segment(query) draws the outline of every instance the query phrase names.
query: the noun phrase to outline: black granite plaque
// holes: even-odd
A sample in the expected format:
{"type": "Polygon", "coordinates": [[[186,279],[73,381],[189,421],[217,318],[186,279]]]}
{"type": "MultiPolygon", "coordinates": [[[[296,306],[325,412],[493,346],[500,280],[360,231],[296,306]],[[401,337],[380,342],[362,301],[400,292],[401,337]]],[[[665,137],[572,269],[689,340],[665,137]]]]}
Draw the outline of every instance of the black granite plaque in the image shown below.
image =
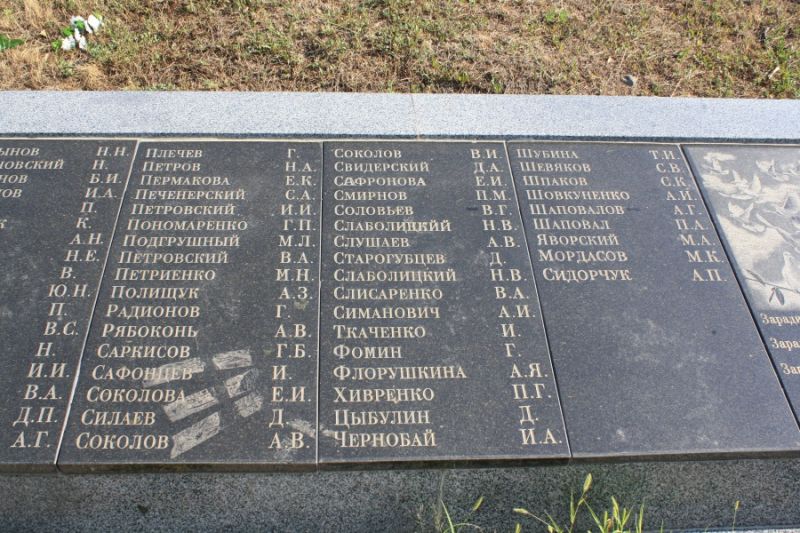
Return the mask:
{"type": "Polygon", "coordinates": [[[320,464],[559,458],[568,457],[568,449],[538,301],[503,143],[403,142],[333,142],[325,144],[320,369],[320,464]]]}
{"type": "Polygon", "coordinates": [[[0,301],[0,359],[3,371],[0,375],[0,471],[25,471],[53,469],[72,387],[102,271],[105,262],[136,142],[123,140],[91,141],[65,140],[0,140],[0,301]]]}
{"type": "Polygon", "coordinates": [[[247,469],[313,465],[316,458],[316,393],[321,143],[232,141],[228,142],[144,142],[139,146],[81,365],[81,373],[58,463],[64,469],[120,469],[144,465],[247,469]]]}
{"type": "Polygon", "coordinates": [[[677,145],[513,142],[508,147],[558,382],[572,453],[577,457],[717,455],[797,450],[800,434],[704,205],[677,145]]]}
{"type": "Polygon", "coordinates": [[[800,411],[800,146],[783,146],[689,145],[684,148],[730,256],[774,364],[796,414],[800,411]]]}

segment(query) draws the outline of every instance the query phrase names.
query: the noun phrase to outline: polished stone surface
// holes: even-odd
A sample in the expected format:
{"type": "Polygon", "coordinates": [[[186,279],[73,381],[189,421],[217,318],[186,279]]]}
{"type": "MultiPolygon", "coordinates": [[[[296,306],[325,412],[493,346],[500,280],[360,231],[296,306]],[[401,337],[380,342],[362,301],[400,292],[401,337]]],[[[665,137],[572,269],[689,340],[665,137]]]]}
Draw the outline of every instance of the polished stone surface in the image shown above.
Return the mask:
{"type": "Polygon", "coordinates": [[[59,459],[59,468],[81,470],[141,466],[252,469],[314,465],[316,458],[316,364],[321,144],[313,143],[255,142],[142,142],[139,147],[87,343],[70,418],[59,459]]]}
{"type": "Polygon", "coordinates": [[[503,143],[331,142],[325,144],[320,372],[320,464],[567,458],[568,448],[543,326],[511,177],[503,143]]]}
{"type": "Polygon", "coordinates": [[[686,145],[684,149],[700,184],[751,308],[784,387],[796,413],[800,412],[800,359],[797,354],[800,349],[800,231],[800,146],[686,145]]]}
{"type": "MultiPolygon", "coordinates": [[[[1,327],[10,347],[4,412],[10,432],[2,469],[13,472],[52,467],[64,417],[70,415],[57,462],[63,471],[187,469],[241,470],[444,464],[507,464],[574,459],[739,457],[800,452],[798,426],[679,146],[663,144],[460,141],[415,141],[89,140],[6,140],[0,202],[5,202],[0,237],[10,242],[1,327]],[[64,160],[63,169],[19,177],[32,142],[41,148],[36,160],[64,160]],[[30,358],[12,351],[27,342],[30,358]],[[77,182],[73,190],[51,177],[77,182]]],[[[727,145],[699,147],[709,198],[736,220],[719,219],[726,233],[734,223],[754,236],[792,237],[796,148],[774,147],[766,160],[759,150],[736,146],[740,159],[714,151],[727,145]],[[740,177],[758,171],[764,178],[740,177]]],[[[791,250],[747,242],[766,258],[753,280],[771,306],[791,306],[791,250]],[[785,262],[766,261],[771,250],[785,262]]],[[[769,323],[778,370],[791,395],[792,349],[800,340],[788,337],[794,315],[786,311],[769,323]]]]}
{"type": "Polygon", "coordinates": [[[126,182],[135,142],[121,140],[93,141],[0,140],[0,321],[0,470],[32,471],[54,469],[58,445],[93,304],[126,182]]]}
{"type": "Polygon", "coordinates": [[[658,456],[691,457],[796,451],[800,442],[800,433],[691,174],[677,145],[510,142],[508,148],[520,201],[573,456],[579,458],[658,456]]]}

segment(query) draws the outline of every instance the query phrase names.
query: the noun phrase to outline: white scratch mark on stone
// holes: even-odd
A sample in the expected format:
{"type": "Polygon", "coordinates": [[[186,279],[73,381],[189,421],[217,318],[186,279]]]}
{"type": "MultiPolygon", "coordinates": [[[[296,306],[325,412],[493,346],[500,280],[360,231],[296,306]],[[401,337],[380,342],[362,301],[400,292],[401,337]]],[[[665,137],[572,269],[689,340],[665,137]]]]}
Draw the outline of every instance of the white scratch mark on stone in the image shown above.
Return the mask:
{"type": "Polygon", "coordinates": [[[212,357],[213,363],[217,370],[224,370],[249,366],[252,366],[252,359],[249,348],[242,350],[236,350],[217,354],[212,357]]]}
{"type": "Polygon", "coordinates": [[[184,373],[193,375],[204,371],[205,365],[200,359],[191,359],[184,361],[165,364],[158,368],[158,375],[152,379],[144,379],[142,383],[143,387],[147,388],[167,383],[171,381],[182,379],[184,373]]]}
{"type": "Polygon", "coordinates": [[[224,384],[229,397],[233,398],[250,391],[253,389],[256,383],[258,374],[258,370],[252,369],[244,373],[232,377],[225,380],[224,384]]]}
{"type": "Polygon", "coordinates": [[[322,435],[327,437],[334,438],[336,437],[336,431],[328,429],[322,429],[321,432],[322,435]]]}
{"type": "Polygon", "coordinates": [[[315,438],[315,431],[312,425],[308,422],[300,419],[296,419],[288,422],[288,425],[292,428],[298,431],[311,438],[315,438]]]}
{"type": "Polygon", "coordinates": [[[220,431],[220,417],[219,413],[215,413],[200,421],[174,435],[173,438],[173,447],[170,455],[172,459],[177,457],[214,436],[220,431]]]}
{"type": "Polygon", "coordinates": [[[211,389],[205,389],[198,392],[185,397],[185,398],[163,406],[164,411],[170,420],[174,422],[196,413],[204,410],[217,404],[218,402],[211,389]]]}
{"type": "Polygon", "coordinates": [[[263,397],[255,392],[239,399],[234,402],[239,415],[245,418],[250,416],[256,412],[261,410],[263,403],[263,397]]]}

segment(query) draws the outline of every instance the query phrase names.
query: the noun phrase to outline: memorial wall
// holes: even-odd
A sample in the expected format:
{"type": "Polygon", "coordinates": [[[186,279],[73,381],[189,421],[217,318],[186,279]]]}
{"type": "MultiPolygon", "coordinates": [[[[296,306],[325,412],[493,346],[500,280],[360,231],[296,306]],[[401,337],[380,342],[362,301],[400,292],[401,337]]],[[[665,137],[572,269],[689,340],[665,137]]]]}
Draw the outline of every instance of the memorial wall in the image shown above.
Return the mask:
{"type": "Polygon", "coordinates": [[[266,470],[460,463],[481,464],[630,459],[800,456],[800,431],[795,417],[800,399],[800,193],[800,146],[782,146],[509,141],[323,141],[0,138],[0,357],[6,370],[0,376],[0,470],[7,472],[129,470],[266,470]]]}

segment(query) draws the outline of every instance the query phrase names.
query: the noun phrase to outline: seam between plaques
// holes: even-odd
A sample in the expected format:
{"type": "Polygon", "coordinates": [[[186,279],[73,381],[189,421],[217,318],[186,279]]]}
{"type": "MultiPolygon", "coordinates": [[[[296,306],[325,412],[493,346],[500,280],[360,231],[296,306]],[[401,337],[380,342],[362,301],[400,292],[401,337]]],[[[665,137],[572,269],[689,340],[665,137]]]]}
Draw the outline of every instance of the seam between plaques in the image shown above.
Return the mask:
{"type": "MultiPolygon", "coordinates": [[[[56,469],[60,471],[59,462],[64,440],[72,409],[72,405],[77,391],[85,352],[95,315],[100,293],[116,235],[120,217],[127,193],[135,161],[141,141],[133,138],[134,145],[123,190],[120,196],[119,206],[113,223],[106,254],[96,287],[95,295],[91,308],[88,321],[77,364],[75,368],[75,374],[69,396],[62,426],[58,441],[54,462],[56,469]]],[[[113,137],[108,137],[107,140],[113,141],[113,137]]]]}
{"type": "Polygon", "coordinates": [[[569,456],[568,461],[572,462],[573,456],[564,411],[561,392],[559,388],[559,384],[550,346],[550,343],[546,320],[544,315],[542,303],[537,286],[533,261],[533,255],[528,238],[522,211],[522,207],[516,188],[516,182],[508,150],[507,141],[502,141],[510,175],[511,186],[513,193],[521,227],[520,228],[525,244],[525,251],[529,260],[531,281],[535,294],[545,340],[545,344],[553,375],[553,381],[556,388],[559,410],[564,432],[564,436],[566,443],[569,456]]]}
{"type": "Polygon", "coordinates": [[[696,174],[685,151],[686,147],[681,143],[676,142],[689,175],[692,179],[696,190],[706,212],[707,217],[716,234],[727,260],[731,271],[739,289],[739,295],[751,319],[757,334],[763,346],[765,354],[775,373],[775,378],[783,393],[790,411],[794,416],[796,424],[800,430],[799,414],[789,397],[788,391],[783,381],[780,377],[780,373],[777,367],[777,363],[770,352],[766,337],[759,326],[755,315],[756,311],[746,293],[745,284],[737,271],[735,257],[727,242],[710,208],[710,202],[706,197],[705,188],[701,185],[701,181],[696,174]]]}
{"type": "Polygon", "coordinates": [[[319,452],[321,431],[320,430],[320,410],[321,406],[320,397],[321,365],[321,319],[322,309],[321,305],[322,291],[322,269],[323,253],[322,249],[323,237],[322,229],[324,205],[324,162],[325,146],[326,142],[321,141],[317,143],[320,151],[319,186],[318,188],[319,200],[317,204],[319,209],[318,220],[318,259],[317,300],[317,326],[316,331],[317,339],[316,368],[315,383],[316,387],[315,434],[315,459],[314,464],[315,470],[319,471],[319,452]]]}

